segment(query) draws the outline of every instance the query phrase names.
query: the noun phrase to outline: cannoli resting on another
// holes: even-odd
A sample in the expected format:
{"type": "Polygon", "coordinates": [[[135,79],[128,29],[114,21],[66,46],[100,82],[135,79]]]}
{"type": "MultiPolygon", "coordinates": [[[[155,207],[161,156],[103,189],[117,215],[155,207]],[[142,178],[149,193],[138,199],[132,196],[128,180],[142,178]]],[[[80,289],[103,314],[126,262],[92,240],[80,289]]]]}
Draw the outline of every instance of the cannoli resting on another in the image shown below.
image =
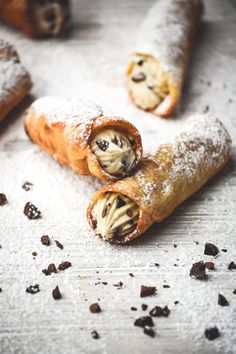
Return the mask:
{"type": "Polygon", "coordinates": [[[223,125],[218,119],[205,115],[195,115],[188,120],[182,132],[176,138],[174,144],[161,146],[154,157],[144,159],[140,162],[139,169],[130,177],[104,187],[94,196],[88,208],[87,214],[88,220],[95,233],[105,240],[114,243],[125,243],[139,236],[155,222],[160,222],[171,214],[179,204],[188,198],[207,182],[211,178],[222,169],[229,159],[231,147],[231,138],[223,125]]]}
{"type": "Polygon", "coordinates": [[[4,40],[0,39],[0,121],[27,95],[31,88],[32,84],[30,75],[26,69],[21,63],[18,55],[15,48],[10,44],[4,40]]]}
{"type": "Polygon", "coordinates": [[[178,102],[180,97],[187,64],[190,53],[192,39],[201,15],[202,9],[201,0],[158,0],[150,10],[139,31],[137,36],[138,40],[137,48],[132,56],[126,72],[126,82],[129,95],[134,104],[143,110],[150,111],[155,114],[164,117],[171,115],[178,102]]]}
{"type": "Polygon", "coordinates": [[[47,37],[56,36],[64,33],[70,18],[70,0],[0,0],[0,20],[1,20],[21,30],[31,37],[47,37]]]}
{"type": "Polygon", "coordinates": [[[130,174],[136,166],[142,155],[142,146],[140,134],[132,124],[125,120],[119,117],[104,116],[101,108],[91,101],[74,101],[66,99],[48,96],[35,101],[29,109],[28,113],[25,120],[25,129],[30,138],[48,153],[61,163],[68,165],[76,172],[83,175],[93,175],[102,179],[114,181],[130,174]]]}

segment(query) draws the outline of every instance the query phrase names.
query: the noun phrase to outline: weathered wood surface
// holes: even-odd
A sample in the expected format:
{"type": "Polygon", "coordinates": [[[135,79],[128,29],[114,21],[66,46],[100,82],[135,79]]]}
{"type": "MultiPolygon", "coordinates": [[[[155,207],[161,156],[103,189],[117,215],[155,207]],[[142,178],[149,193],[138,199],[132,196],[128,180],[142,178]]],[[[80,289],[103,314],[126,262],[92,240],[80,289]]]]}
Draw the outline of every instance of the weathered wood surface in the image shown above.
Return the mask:
{"type": "Polygon", "coordinates": [[[24,62],[32,73],[34,84],[32,95],[0,125],[0,191],[7,195],[10,204],[0,208],[0,281],[0,354],[69,353],[214,353],[236,353],[236,296],[232,293],[236,286],[236,272],[227,270],[228,263],[232,260],[236,261],[236,218],[236,188],[235,149],[231,161],[224,171],[184,204],[167,221],[153,227],[144,235],[130,245],[122,247],[110,246],[95,238],[89,230],[85,217],[85,209],[89,199],[101,183],[96,180],[77,176],[71,171],[62,167],[45,155],[26,138],[23,128],[23,112],[32,99],[48,94],[90,98],[103,106],[106,112],[122,115],[136,124],[142,133],[146,151],[154,151],[158,144],[169,141],[192,112],[202,112],[208,105],[210,111],[222,119],[229,130],[234,141],[236,137],[236,80],[236,2],[228,0],[207,0],[204,19],[200,27],[180,108],[174,119],[163,120],[141,112],[130,104],[123,86],[123,72],[140,23],[152,0],[128,0],[124,1],[108,0],[82,0],[77,2],[74,11],[75,27],[71,35],[65,40],[33,41],[1,24],[0,35],[16,45],[24,62]],[[192,262],[211,259],[203,254],[205,241],[213,242],[221,249],[226,248],[228,252],[222,252],[215,261],[216,271],[210,273],[208,282],[200,282],[188,277],[192,262]],[[169,318],[155,319],[157,335],[154,339],[144,335],[141,329],[133,326],[134,319],[144,314],[139,307],[144,301],[150,308],[155,305],[168,305],[171,310],[169,318]],[[34,202],[43,212],[42,220],[28,221],[21,211],[26,201],[34,202]],[[54,261],[56,265],[64,260],[72,261],[72,267],[64,272],[45,277],[41,270],[54,261]],[[203,334],[205,327],[218,325],[223,336],[213,342],[206,341],[203,334]],[[158,295],[143,300],[139,296],[140,284],[158,286],[158,295]],[[40,244],[40,236],[47,234],[63,243],[64,251],[54,245],[48,248],[40,244]],[[89,304],[99,299],[103,313],[94,315],[89,312],[89,304]],[[216,304],[219,291],[229,299],[230,307],[222,308],[216,304]],[[25,293],[26,286],[39,282],[41,291],[33,296],[25,293]],[[58,283],[64,298],[56,303],[52,298],[51,291],[58,283]],[[20,187],[25,180],[31,181],[34,185],[31,191],[26,192],[20,187]],[[99,340],[92,339],[89,332],[95,328],[101,336],[99,340]],[[121,280],[125,286],[118,290],[112,285],[121,280]],[[100,279],[109,285],[93,285],[100,279]],[[137,306],[139,311],[131,312],[130,306],[137,306]],[[162,288],[165,281],[172,287],[166,289],[162,288]],[[32,251],[37,251],[38,256],[33,259],[32,251]],[[135,275],[132,279],[129,275],[130,271],[135,275]],[[153,263],[160,263],[159,269],[153,263]]]}

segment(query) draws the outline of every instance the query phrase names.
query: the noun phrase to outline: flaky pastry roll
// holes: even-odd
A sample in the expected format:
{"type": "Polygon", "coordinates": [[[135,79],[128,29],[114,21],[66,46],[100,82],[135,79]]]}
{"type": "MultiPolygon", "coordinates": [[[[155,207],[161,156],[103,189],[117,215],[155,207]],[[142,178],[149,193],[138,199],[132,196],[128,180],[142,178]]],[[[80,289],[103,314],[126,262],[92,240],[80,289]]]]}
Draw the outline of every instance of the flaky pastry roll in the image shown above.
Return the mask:
{"type": "Polygon", "coordinates": [[[32,84],[30,75],[26,69],[21,63],[18,55],[15,48],[10,44],[4,40],[0,39],[0,121],[27,95],[31,88],[32,84]]]}
{"type": "Polygon", "coordinates": [[[159,0],[152,6],[139,31],[137,48],[132,56],[126,72],[126,82],[129,95],[134,104],[143,110],[150,111],[155,114],[164,117],[171,115],[175,108],[180,98],[183,83],[190,52],[193,36],[200,18],[202,10],[201,0],[159,0]]]}
{"type": "Polygon", "coordinates": [[[142,155],[142,146],[140,134],[132,124],[125,120],[119,117],[104,116],[101,107],[90,101],[76,101],[48,96],[37,100],[31,106],[25,120],[25,129],[29,137],[43,149],[61,163],[69,166],[76,172],[82,175],[93,175],[106,180],[116,180],[130,174],[136,166],[142,155]]]}
{"type": "Polygon", "coordinates": [[[47,37],[59,35],[65,31],[70,17],[70,0],[4,0],[0,0],[0,20],[1,20],[19,29],[32,37],[47,37]]]}
{"type": "Polygon", "coordinates": [[[138,170],[130,177],[104,187],[95,195],[90,204],[87,211],[88,220],[95,233],[105,240],[114,243],[125,243],[139,236],[155,222],[160,222],[170,215],[178,205],[188,198],[224,167],[229,159],[231,147],[231,138],[223,125],[218,119],[205,115],[196,115],[188,119],[182,132],[176,138],[174,144],[160,146],[155,156],[143,159],[138,170]]]}

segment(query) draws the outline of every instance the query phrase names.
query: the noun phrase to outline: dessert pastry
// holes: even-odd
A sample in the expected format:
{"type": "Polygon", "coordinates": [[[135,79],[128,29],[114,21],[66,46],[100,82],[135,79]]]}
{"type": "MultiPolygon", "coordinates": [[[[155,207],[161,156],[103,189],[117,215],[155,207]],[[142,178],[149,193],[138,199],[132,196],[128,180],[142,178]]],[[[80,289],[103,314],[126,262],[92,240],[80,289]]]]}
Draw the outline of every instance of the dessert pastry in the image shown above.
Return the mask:
{"type": "Polygon", "coordinates": [[[31,78],[29,73],[21,63],[18,55],[14,47],[10,44],[4,40],[0,39],[0,121],[26,96],[32,87],[31,78]]]}
{"type": "Polygon", "coordinates": [[[180,97],[187,64],[190,52],[192,39],[196,28],[199,21],[202,10],[201,0],[158,0],[150,10],[139,31],[137,48],[132,56],[126,72],[126,80],[128,92],[131,99],[135,105],[142,109],[163,117],[169,116],[174,110],[178,102],[180,97]]]}
{"type": "Polygon", "coordinates": [[[70,0],[0,0],[0,20],[1,20],[21,30],[31,37],[42,37],[57,36],[64,32],[70,18],[70,0]]]}
{"type": "Polygon", "coordinates": [[[88,208],[87,215],[89,222],[95,233],[105,240],[114,243],[124,243],[138,237],[155,222],[160,222],[171,214],[175,208],[199,189],[212,177],[222,169],[229,159],[231,147],[231,139],[223,125],[219,120],[207,115],[196,115],[187,120],[183,131],[176,138],[174,144],[160,146],[155,156],[143,159],[140,163],[139,168],[133,175],[115,183],[104,186],[93,198],[88,208]]]}
{"type": "Polygon", "coordinates": [[[48,96],[35,101],[30,108],[25,120],[25,129],[30,138],[48,153],[61,163],[68,165],[76,172],[83,175],[93,175],[106,180],[116,180],[130,174],[136,166],[140,159],[142,154],[142,147],[141,138],[136,128],[129,122],[119,117],[104,116],[101,108],[91,101],[76,101],[48,96]]]}

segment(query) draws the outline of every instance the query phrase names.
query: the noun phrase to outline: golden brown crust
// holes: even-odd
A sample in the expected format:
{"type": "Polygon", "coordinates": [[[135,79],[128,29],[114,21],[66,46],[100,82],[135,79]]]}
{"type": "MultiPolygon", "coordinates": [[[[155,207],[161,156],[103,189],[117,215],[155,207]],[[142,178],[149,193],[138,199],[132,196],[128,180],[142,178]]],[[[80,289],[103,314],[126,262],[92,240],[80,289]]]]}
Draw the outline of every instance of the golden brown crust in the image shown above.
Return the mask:
{"type": "Polygon", "coordinates": [[[112,117],[104,116],[101,110],[96,116],[90,116],[84,123],[83,119],[79,122],[74,121],[70,123],[69,120],[50,121],[49,114],[38,112],[33,105],[28,112],[25,122],[25,129],[30,138],[49,154],[53,156],[57,161],[70,167],[79,174],[84,175],[93,175],[105,180],[112,181],[116,181],[118,178],[108,174],[101,167],[96,157],[92,152],[89,144],[94,135],[97,131],[107,127],[116,127],[132,137],[135,143],[136,163],[134,167],[137,165],[142,155],[142,146],[140,134],[132,124],[119,117],[112,117]]]}

